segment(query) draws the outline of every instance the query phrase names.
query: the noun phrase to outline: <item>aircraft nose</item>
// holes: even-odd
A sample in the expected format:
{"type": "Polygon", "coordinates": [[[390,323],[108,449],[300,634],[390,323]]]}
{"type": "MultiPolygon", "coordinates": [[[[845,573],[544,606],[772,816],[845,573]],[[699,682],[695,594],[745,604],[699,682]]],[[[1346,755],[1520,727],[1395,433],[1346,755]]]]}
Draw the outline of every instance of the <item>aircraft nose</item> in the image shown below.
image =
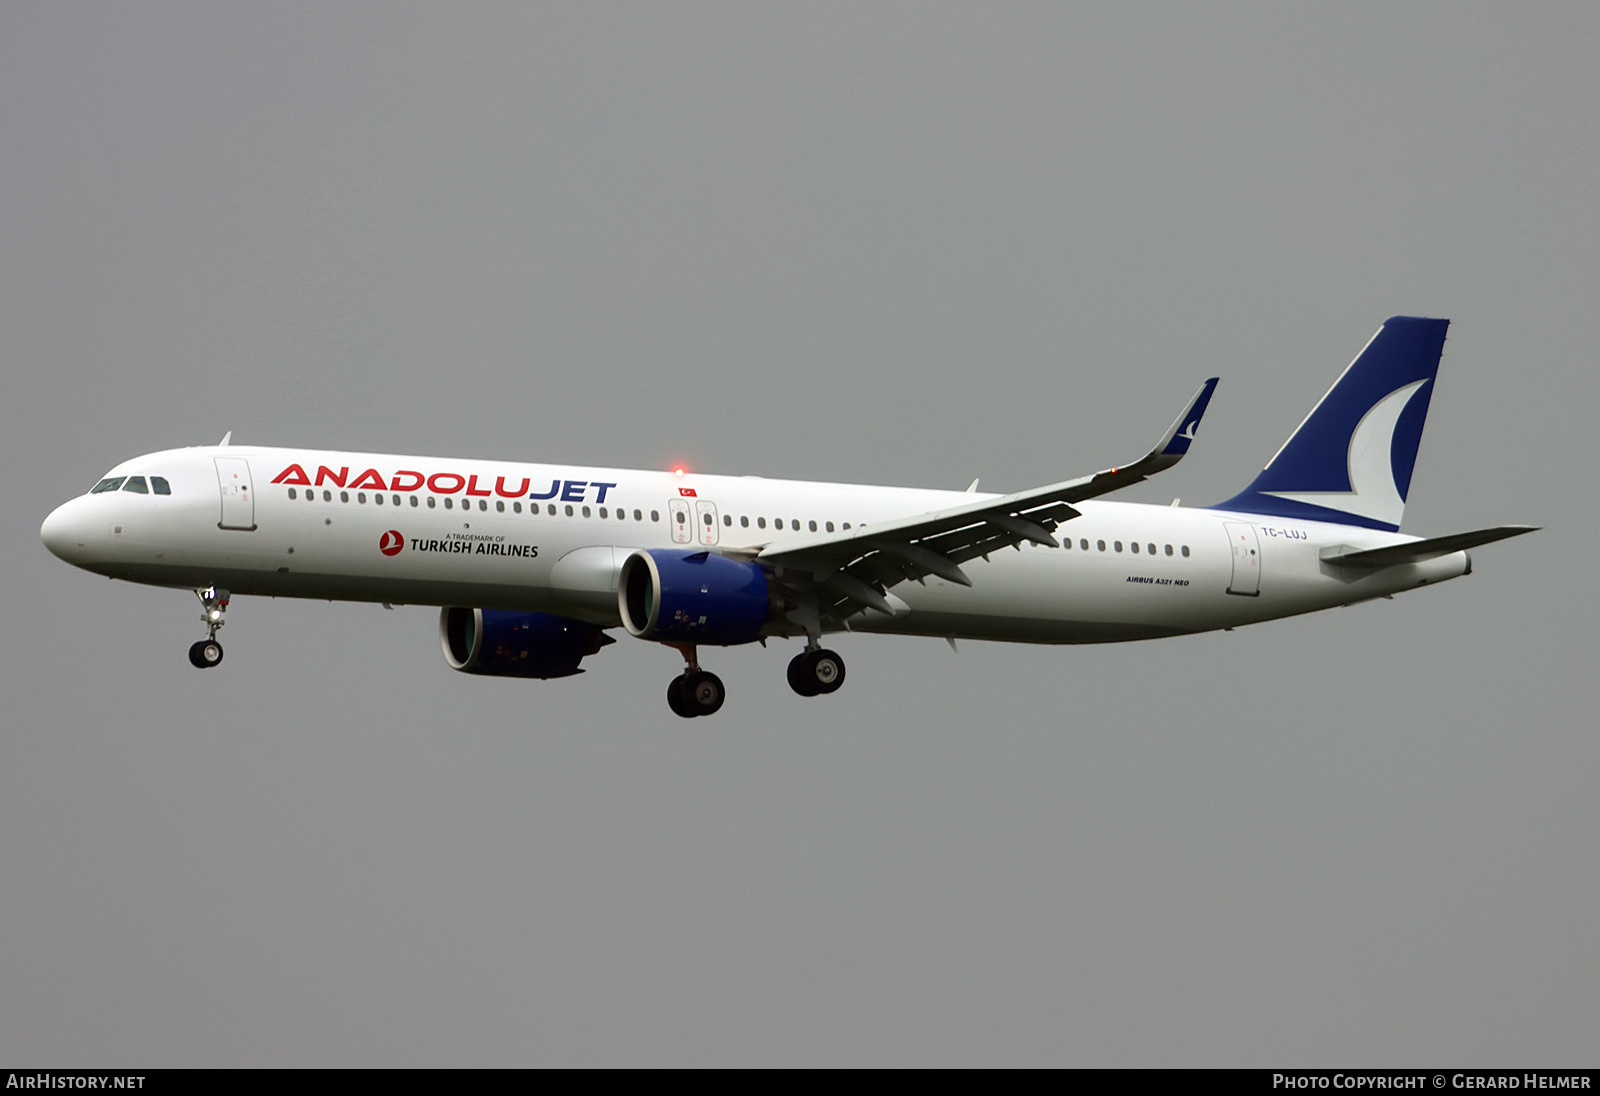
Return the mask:
{"type": "Polygon", "coordinates": [[[56,508],[44,521],[40,530],[41,540],[54,555],[67,562],[76,564],[83,559],[90,540],[90,524],[79,499],[73,499],[56,508]]]}

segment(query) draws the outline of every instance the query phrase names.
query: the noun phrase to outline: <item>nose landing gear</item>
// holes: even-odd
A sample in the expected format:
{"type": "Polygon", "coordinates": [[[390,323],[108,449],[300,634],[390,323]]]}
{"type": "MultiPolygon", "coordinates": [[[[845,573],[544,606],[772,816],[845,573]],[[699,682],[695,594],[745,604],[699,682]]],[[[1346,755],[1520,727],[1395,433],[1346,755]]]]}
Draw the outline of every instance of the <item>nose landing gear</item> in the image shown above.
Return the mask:
{"type": "Polygon", "coordinates": [[[189,650],[189,659],[192,665],[201,669],[214,667],[223,660],[223,647],[216,641],[216,632],[225,624],[224,616],[229,603],[229,593],[225,588],[209,587],[195,592],[202,605],[202,622],[207,628],[209,638],[194,643],[189,650]]]}

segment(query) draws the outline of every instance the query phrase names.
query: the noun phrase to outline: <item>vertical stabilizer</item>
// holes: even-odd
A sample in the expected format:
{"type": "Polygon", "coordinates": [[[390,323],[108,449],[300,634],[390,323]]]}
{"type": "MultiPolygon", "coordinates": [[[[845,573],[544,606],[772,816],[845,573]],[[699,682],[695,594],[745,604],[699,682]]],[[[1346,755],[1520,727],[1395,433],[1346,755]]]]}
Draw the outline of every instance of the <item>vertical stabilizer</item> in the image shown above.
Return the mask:
{"type": "Polygon", "coordinates": [[[1342,523],[1395,532],[1400,525],[1449,320],[1396,316],[1386,321],[1247,489],[1212,509],[1342,523]]]}

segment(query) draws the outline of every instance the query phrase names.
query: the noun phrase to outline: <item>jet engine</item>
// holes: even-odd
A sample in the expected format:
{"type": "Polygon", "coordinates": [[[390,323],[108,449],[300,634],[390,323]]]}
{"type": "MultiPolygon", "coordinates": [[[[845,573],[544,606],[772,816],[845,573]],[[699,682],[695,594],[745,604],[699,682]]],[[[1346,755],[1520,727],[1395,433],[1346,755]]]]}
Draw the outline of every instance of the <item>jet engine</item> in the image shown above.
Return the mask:
{"type": "Polygon", "coordinates": [[[780,606],[769,586],[765,570],[753,563],[735,560],[705,551],[649,549],[635,551],[622,564],[618,594],[619,611],[625,628],[635,637],[663,642],[729,646],[761,639],[762,627],[780,606]]]}
{"type": "Polygon", "coordinates": [[[481,675],[547,679],[583,673],[578,664],[584,656],[595,654],[602,646],[616,642],[596,625],[548,613],[452,607],[440,610],[440,638],[446,662],[455,670],[481,675]]]}

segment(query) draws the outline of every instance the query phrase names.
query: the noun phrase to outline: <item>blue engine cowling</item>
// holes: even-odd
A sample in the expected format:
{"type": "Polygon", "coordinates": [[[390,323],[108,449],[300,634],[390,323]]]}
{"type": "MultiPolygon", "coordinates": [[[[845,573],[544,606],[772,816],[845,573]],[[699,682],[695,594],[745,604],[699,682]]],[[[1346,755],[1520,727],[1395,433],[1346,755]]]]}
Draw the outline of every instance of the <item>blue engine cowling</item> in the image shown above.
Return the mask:
{"type": "Polygon", "coordinates": [[[657,641],[728,646],[761,639],[763,625],[775,609],[765,570],[752,563],[734,560],[706,551],[649,549],[634,552],[623,562],[618,591],[619,610],[625,628],[635,637],[657,641]]]}
{"type": "Polygon", "coordinates": [[[579,666],[581,659],[616,641],[596,625],[548,613],[451,607],[440,610],[440,638],[447,664],[458,671],[483,675],[546,679],[583,673],[579,666]]]}

